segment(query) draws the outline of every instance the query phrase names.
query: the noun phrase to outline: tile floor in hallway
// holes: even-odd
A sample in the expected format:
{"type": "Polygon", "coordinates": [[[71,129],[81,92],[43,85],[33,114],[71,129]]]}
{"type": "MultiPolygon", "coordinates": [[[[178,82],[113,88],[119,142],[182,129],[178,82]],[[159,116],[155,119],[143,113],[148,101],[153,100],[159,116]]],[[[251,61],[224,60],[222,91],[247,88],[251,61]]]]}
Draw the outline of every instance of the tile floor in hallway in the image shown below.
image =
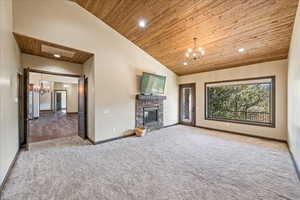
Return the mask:
{"type": "Polygon", "coordinates": [[[79,135],[78,134],[78,115],[77,113],[55,112],[45,111],[41,111],[38,119],[30,120],[29,131],[29,135],[28,139],[29,143],[43,141],[62,137],[79,135]]]}

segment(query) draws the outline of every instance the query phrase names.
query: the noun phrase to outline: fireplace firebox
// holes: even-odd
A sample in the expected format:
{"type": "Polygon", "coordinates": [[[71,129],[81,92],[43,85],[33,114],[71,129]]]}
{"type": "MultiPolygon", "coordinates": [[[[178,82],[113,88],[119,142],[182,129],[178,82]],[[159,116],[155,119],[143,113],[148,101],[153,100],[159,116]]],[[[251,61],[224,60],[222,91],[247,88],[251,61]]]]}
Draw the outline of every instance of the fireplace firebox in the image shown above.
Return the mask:
{"type": "Polygon", "coordinates": [[[158,123],[158,107],[144,107],[143,110],[144,126],[155,123],[158,123]]]}

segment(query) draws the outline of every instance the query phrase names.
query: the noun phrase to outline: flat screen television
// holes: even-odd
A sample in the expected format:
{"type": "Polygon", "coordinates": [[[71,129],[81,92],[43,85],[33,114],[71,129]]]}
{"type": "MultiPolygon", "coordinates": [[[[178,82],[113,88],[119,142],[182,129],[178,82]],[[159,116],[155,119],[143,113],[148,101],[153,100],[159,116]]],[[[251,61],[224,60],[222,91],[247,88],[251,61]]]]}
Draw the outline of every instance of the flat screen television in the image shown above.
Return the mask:
{"type": "Polygon", "coordinates": [[[164,94],[165,83],[166,81],[166,77],[149,73],[144,72],[143,75],[141,82],[141,93],[145,95],[155,95],[164,94]]]}

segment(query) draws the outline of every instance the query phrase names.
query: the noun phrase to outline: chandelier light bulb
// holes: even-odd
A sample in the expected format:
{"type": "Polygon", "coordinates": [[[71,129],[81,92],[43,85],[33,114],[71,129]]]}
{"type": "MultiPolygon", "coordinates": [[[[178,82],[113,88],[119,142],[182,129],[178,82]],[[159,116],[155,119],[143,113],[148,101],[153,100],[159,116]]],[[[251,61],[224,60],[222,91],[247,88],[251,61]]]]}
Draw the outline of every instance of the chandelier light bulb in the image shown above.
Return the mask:
{"type": "Polygon", "coordinates": [[[189,64],[187,62],[183,62],[183,65],[187,66],[185,65],[189,64]]]}
{"type": "Polygon", "coordinates": [[[187,58],[188,57],[190,56],[188,52],[185,54],[187,58]]]}
{"type": "Polygon", "coordinates": [[[189,47],[188,52],[191,53],[192,51],[191,47],[190,49],[189,47]]]}

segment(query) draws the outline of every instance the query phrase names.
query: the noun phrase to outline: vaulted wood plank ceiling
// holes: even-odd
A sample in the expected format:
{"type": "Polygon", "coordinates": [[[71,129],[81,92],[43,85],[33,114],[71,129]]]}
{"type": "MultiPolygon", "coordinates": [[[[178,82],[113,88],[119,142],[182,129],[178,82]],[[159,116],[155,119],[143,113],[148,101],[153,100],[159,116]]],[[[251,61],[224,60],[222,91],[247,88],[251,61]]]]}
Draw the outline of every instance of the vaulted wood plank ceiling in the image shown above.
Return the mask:
{"type": "Polygon", "coordinates": [[[299,0],[72,0],[109,25],[170,69],[180,75],[209,71],[233,67],[262,62],[287,58],[289,47],[298,1],[299,0]],[[185,53],[188,48],[193,47],[193,37],[197,37],[198,46],[203,48],[206,53],[199,61],[184,66],[185,57],[185,53]],[[139,28],[138,23],[139,19],[144,19],[148,22],[146,28],[139,28]],[[238,52],[239,47],[246,50],[242,53],[238,52]]]}

